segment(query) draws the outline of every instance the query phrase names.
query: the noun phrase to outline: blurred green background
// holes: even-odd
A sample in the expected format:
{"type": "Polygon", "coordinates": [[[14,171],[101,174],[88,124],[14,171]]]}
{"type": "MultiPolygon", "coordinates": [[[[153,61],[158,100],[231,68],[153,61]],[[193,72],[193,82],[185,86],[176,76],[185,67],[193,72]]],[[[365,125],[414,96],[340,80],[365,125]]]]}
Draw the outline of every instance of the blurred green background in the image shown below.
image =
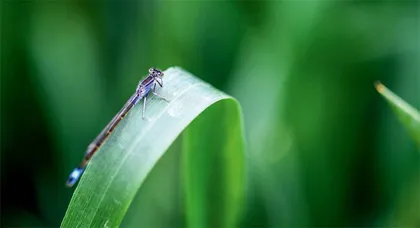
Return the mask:
{"type": "Polygon", "coordinates": [[[378,79],[416,108],[420,108],[420,1],[133,1],[19,1],[3,0],[1,5],[1,223],[3,227],[21,226],[42,227],[58,226],[62,220],[73,190],[63,187],[68,174],[80,160],[88,144],[122,106],[151,66],[165,69],[171,66],[180,66],[220,89],[236,97],[242,104],[247,145],[246,198],[239,226],[245,227],[346,226],[415,226],[420,227],[420,155],[416,146],[382,98],[374,91],[373,82],[378,79]]]}

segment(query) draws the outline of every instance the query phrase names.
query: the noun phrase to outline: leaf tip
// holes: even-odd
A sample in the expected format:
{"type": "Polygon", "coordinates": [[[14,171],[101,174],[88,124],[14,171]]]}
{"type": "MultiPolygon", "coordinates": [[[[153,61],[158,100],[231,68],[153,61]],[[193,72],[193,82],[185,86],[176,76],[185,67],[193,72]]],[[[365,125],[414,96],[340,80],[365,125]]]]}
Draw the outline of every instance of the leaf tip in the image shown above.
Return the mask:
{"type": "Polygon", "coordinates": [[[380,81],[376,81],[374,84],[374,85],[376,89],[379,93],[382,93],[385,87],[380,81]]]}

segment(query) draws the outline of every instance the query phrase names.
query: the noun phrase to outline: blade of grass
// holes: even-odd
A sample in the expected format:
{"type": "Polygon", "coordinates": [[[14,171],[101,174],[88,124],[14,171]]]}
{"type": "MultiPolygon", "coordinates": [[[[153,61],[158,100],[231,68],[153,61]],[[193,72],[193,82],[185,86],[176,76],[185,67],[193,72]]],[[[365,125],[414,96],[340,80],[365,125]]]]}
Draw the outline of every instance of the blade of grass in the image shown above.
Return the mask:
{"type": "Polygon", "coordinates": [[[243,166],[244,156],[243,152],[242,123],[237,119],[240,114],[239,104],[233,100],[229,100],[226,102],[218,102],[213,106],[205,111],[203,115],[196,119],[191,125],[183,134],[183,140],[182,169],[185,182],[186,214],[188,223],[188,227],[221,227],[238,227],[235,220],[238,216],[239,208],[243,206],[240,202],[243,196],[243,184],[244,176],[243,166]],[[213,129],[204,131],[203,129],[213,129]],[[211,127],[215,125],[219,127],[211,127]]]}
{"type": "Polygon", "coordinates": [[[179,68],[170,68],[165,73],[165,87],[157,92],[169,99],[169,103],[154,97],[149,98],[145,114],[149,121],[142,120],[141,103],[135,106],[97,153],[86,170],[74,194],[62,223],[62,227],[92,226],[97,227],[115,227],[120,225],[129,207],[135,209],[135,205],[130,205],[133,201],[137,192],[165,152],[178,136],[188,127],[186,139],[183,144],[185,151],[183,160],[187,161],[183,168],[184,174],[187,215],[187,224],[193,227],[202,227],[207,225],[212,221],[225,227],[234,225],[238,207],[242,198],[243,184],[243,158],[244,154],[241,115],[238,104],[234,99],[179,68]],[[205,128],[199,124],[193,124],[201,120],[206,123],[205,128]],[[190,128],[189,124],[196,119],[190,128]],[[219,132],[212,135],[208,132],[219,132]],[[211,163],[216,162],[216,167],[211,163]],[[208,156],[213,159],[207,160],[208,156]]]}
{"type": "Polygon", "coordinates": [[[391,91],[380,82],[376,82],[375,85],[376,89],[387,101],[396,115],[404,126],[417,145],[420,150],[420,114],[418,110],[417,110],[391,91]]]}

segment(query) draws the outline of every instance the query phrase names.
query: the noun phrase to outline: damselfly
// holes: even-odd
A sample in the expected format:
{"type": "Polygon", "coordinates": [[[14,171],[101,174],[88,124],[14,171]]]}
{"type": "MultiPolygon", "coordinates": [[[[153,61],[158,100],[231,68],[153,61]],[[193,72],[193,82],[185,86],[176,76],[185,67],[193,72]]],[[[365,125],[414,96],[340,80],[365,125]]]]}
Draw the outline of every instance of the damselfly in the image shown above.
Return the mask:
{"type": "Polygon", "coordinates": [[[114,129],[125,116],[133,106],[137,104],[140,100],[144,99],[142,111],[142,117],[144,120],[145,106],[146,108],[147,95],[151,92],[155,95],[167,101],[167,99],[161,96],[156,93],[156,84],[163,88],[163,82],[162,78],[164,74],[161,70],[154,68],[150,68],[148,76],[144,80],[140,81],[137,87],[135,92],[129,99],[123,107],[100,133],[92,143],[88,147],[84,157],[82,161],[79,166],[74,169],[71,173],[66,183],[67,187],[72,187],[78,180],[82,174],[86,166],[96,152],[112,132],[114,129]]]}

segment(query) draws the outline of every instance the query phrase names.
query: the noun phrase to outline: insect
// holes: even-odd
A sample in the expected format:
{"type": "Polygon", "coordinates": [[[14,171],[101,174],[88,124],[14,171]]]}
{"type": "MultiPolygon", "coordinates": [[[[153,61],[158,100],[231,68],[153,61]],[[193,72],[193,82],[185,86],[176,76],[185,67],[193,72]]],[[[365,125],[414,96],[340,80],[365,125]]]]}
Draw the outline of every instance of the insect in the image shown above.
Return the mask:
{"type": "Polygon", "coordinates": [[[89,145],[82,161],[79,166],[74,169],[71,173],[66,183],[66,187],[72,187],[78,180],[81,176],[88,163],[99,148],[104,142],[112,132],[114,129],[130,110],[133,106],[137,104],[140,100],[144,99],[142,111],[142,118],[145,119],[144,115],[147,99],[148,94],[151,92],[156,96],[169,102],[169,100],[157,94],[156,89],[157,84],[161,87],[163,87],[163,82],[162,78],[164,74],[161,70],[154,68],[150,68],[148,76],[139,83],[134,94],[133,94],[122,108],[113,118],[108,124],[100,133],[93,142],[89,145]]]}

